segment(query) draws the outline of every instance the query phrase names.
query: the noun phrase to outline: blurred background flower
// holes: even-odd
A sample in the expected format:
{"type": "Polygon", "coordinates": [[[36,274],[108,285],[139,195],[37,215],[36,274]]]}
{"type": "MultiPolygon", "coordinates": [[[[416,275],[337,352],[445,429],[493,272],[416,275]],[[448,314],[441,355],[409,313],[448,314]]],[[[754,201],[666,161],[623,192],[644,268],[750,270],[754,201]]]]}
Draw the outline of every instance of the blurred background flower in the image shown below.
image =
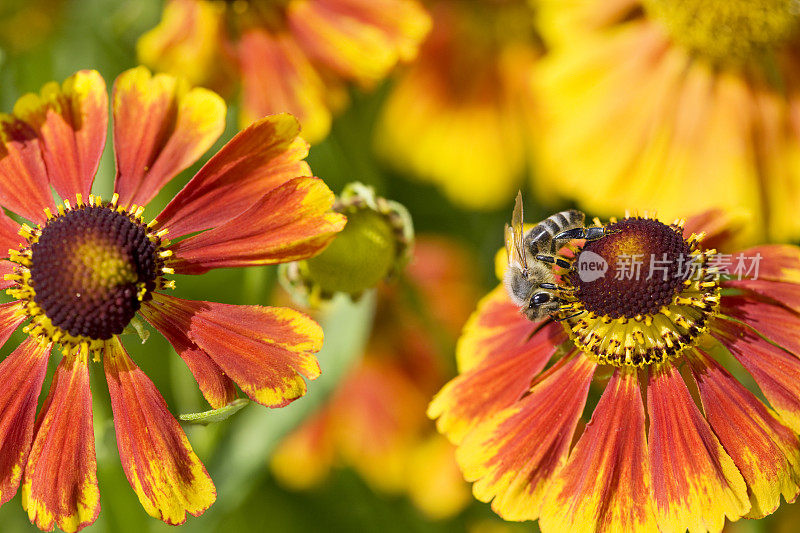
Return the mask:
{"type": "Polygon", "coordinates": [[[506,204],[519,186],[530,164],[528,140],[535,125],[531,81],[532,67],[543,51],[534,24],[534,12],[524,0],[433,0],[427,3],[435,20],[433,30],[422,46],[418,60],[402,72],[387,98],[375,136],[376,149],[385,160],[400,171],[433,183],[442,189],[451,201],[471,209],[493,209],[506,204]]]}
{"type": "Polygon", "coordinates": [[[800,238],[800,220],[795,213],[800,201],[800,82],[797,74],[800,63],[800,19],[796,2],[786,0],[713,2],[648,0],[584,0],[572,2],[538,1],[541,30],[551,52],[534,75],[538,98],[544,103],[538,130],[541,173],[537,181],[563,198],[572,198],[597,215],[610,215],[634,206],[658,210],[665,218],[694,214],[710,206],[749,212],[753,219],[747,228],[752,238],[780,241],[800,238]]]}
{"type": "Polygon", "coordinates": [[[419,43],[431,27],[428,16],[415,0],[171,0],[166,3],[161,23],[141,38],[137,47],[140,60],[157,70],[183,75],[196,84],[207,85],[224,94],[228,94],[241,83],[242,101],[240,120],[243,125],[266,114],[289,111],[301,121],[304,137],[313,143],[325,137],[329,130],[333,114],[347,103],[347,83],[355,83],[363,89],[372,88],[400,62],[414,59],[419,43]]]}

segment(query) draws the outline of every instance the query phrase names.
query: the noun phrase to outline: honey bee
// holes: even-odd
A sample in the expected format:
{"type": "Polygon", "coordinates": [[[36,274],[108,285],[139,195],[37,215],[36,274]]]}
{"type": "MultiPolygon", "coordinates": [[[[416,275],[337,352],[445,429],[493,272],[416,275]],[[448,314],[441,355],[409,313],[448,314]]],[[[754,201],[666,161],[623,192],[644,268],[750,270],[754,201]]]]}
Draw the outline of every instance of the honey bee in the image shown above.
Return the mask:
{"type": "Polygon", "coordinates": [[[571,263],[560,257],[556,257],[558,250],[568,241],[574,239],[597,240],[607,234],[604,227],[584,227],[585,214],[576,210],[561,211],[543,220],[525,233],[523,229],[523,212],[521,191],[517,196],[510,226],[505,224],[505,242],[508,261],[508,266],[504,278],[504,284],[509,295],[513,302],[520,306],[520,312],[532,321],[539,321],[559,311],[566,303],[564,290],[558,285],[552,268],[553,264],[567,270],[571,269],[571,263]]]}

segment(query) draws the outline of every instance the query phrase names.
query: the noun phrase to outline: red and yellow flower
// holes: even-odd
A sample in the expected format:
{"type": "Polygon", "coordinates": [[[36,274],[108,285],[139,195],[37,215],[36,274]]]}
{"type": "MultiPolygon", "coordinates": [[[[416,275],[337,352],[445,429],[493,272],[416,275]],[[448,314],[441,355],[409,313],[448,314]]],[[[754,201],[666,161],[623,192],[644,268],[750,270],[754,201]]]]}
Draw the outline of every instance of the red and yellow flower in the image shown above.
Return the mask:
{"type": "Polygon", "coordinates": [[[535,324],[525,318],[501,285],[483,299],[465,327],[456,352],[460,374],[439,392],[428,409],[441,431],[458,445],[457,459],[476,496],[507,520],[538,520],[542,531],[720,531],[726,519],[763,517],[778,508],[782,497],[791,503],[800,491],[800,346],[796,334],[800,324],[800,248],[786,245],[758,246],[733,255],[716,254],[708,246],[724,246],[729,227],[718,223],[703,239],[701,218],[669,225],[650,218],[631,217],[608,223],[609,234],[580,248],[614,266],[625,254],[643,257],[642,272],[664,259],[669,273],[648,279],[617,277],[610,268],[606,276],[584,280],[577,268],[558,277],[566,307],[559,322],[549,319],[535,324]],[[738,256],[749,260],[749,273],[719,275],[722,260],[738,261],[738,256]],[[696,264],[696,275],[678,274],[679,256],[696,264]],[[752,378],[768,405],[739,381],[752,378]]]}
{"type": "Polygon", "coordinates": [[[211,0],[171,0],[166,4],[161,23],[141,38],[137,46],[141,62],[158,70],[185,76],[193,83],[227,93],[241,80],[242,92],[241,124],[245,125],[255,118],[271,113],[289,112],[298,117],[306,138],[315,143],[325,137],[330,129],[332,114],[343,107],[347,100],[346,83],[353,83],[368,89],[382,79],[399,63],[413,58],[430,25],[429,17],[415,0],[239,0],[230,2],[211,0]]]}
{"type": "Polygon", "coordinates": [[[429,3],[434,21],[433,30],[421,48],[418,59],[400,76],[388,97],[376,133],[376,148],[383,158],[397,169],[435,184],[455,203],[474,209],[492,209],[504,205],[507,198],[518,188],[529,162],[528,140],[534,126],[534,104],[531,78],[533,66],[541,54],[540,40],[534,29],[534,13],[523,0],[461,2],[453,0],[436,0],[429,3]]]}
{"type": "Polygon", "coordinates": [[[800,124],[797,117],[800,110],[800,16],[793,2],[783,0],[718,2],[646,0],[585,0],[578,2],[535,2],[540,9],[541,29],[549,45],[548,57],[540,63],[535,78],[537,97],[548,104],[542,106],[539,136],[541,181],[560,195],[578,199],[586,209],[603,215],[615,213],[633,204],[654,208],[670,219],[714,207],[747,211],[753,215],[753,224],[747,228],[751,238],[783,241],[800,237],[800,221],[794,214],[800,202],[800,124]],[[699,190],[703,193],[686,195],[685,190],[699,190]]]}
{"type": "Polygon", "coordinates": [[[171,274],[199,274],[215,268],[270,264],[309,256],[320,251],[344,225],[343,217],[330,211],[334,196],[321,180],[312,177],[304,160],[309,146],[298,136],[299,124],[289,115],[265,116],[237,135],[212,157],[152,222],[142,218],[144,207],[170,179],[196,161],[217,140],[225,125],[225,104],[216,94],[140,67],[120,74],[112,90],[113,134],[117,171],[112,200],[106,202],[90,192],[106,141],[108,102],[105,83],[96,71],[83,71],[19,99],[12,114],[0,116],[0,205],[26,220],[21,225],[5,214],[0,215],[0,248],[8,251],[0,266],[6,278],[2,285],[16,301],[0,305],[0,339],[4,343],[21,324],[29,337],[0,364],[0,478],[0,504],[9,501],[21,485],[22,503],[32,522],[44,530],[76,531],[94,522],[100,512],[88,363],[102,360],[110,394],[119,453],[126,476],[147,513],[170,524],[181,524],[188,514],[199,515],[215,501],[215,487],[157,389],[126,352],[118,336],[141,316],[167,338],[189,367],[206,399],[216,409],[237,398],[237,385],[253,400],[269,407],[280,407],[305,394],[304,378],[315,379],[320,371],[314,354],[321,347],[322,333],[315,321],[292,309],[189,301],[167,294],[176,282],[166,279],[171,274]],[[63,352],[49,392],[37,416],[37,403],[52,349],[63,352]],[[51,189],[63,200],[56,206],[51,189]]]}
{"type": "Polygon", "coordinates": [[[288,487],[300,489],[319,484],[336,464],[352,467],[374,489],[389,493],[407,493],[418,508],[430,517],[441,518],[455,514],[469,502],[468,489],[458,473],[452,446],[438,435],[424,415],[426,401],[444,382],[447,376],[440,353],[454,343],[459,328],[477,298],[473,260],[464,248],[444,238],[422,237],[416,240],[414,258],[406,271],[408,284],[415,294],[411,298],[397,287],[382,287],[375,326],[364,359],[350,371],[323,409],[285,438],[272,457],[271,467],[278,480],[288,487]],[[420,317],[420,302],[429,314],[420,317]]]}

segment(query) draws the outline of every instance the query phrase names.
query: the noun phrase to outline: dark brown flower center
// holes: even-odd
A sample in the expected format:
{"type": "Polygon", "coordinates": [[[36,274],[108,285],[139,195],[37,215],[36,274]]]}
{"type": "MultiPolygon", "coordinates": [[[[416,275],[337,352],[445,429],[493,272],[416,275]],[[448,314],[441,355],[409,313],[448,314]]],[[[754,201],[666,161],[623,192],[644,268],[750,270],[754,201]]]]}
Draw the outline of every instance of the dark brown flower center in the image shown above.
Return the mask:
{"type": "Polygon", "coordinates": [[[654,315],[664,306],[669,304],[684,285],[685,281],[692,271],[691,248],[677,229],[652,219],[628,218],[607,226],[610,234],[596,241],[587,243],[576,259],[577,268],[569,274],[571,284],[578,289],[576,296],[587,310],[601,316],[616,318],[654,315]]]}
{"type": "Polygon", "coordinates": [[[35,293],[33,299],[55,326],[75,337],[87,337],[93,339],[107,339],[122,332],[137,312],[142,302],[151,298],[160,274],[160,262],[157,255],[159,243],[149,238],[146,225],[128,213],[119,211],[108,205],[84,205],[49,220],[36,241],[31,246],[30,283],[35,293]]]}

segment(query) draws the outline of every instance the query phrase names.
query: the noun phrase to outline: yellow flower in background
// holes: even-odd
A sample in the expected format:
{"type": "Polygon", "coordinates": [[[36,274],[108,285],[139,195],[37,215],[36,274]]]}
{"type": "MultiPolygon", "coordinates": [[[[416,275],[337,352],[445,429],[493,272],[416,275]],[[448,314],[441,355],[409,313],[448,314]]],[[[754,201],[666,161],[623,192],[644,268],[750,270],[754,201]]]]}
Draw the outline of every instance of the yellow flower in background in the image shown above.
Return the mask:
{"type": "Polygon", "coordinates": [[[285,438],[272,457],[271,468],[280,483],[294,489],[308,488],[323,482],[333,465],[351,466],[375,490],[393,494],[406,493],[423,514],[436,519],[449,517],[460,511],[470,500],[469,489],[462,479],[455,462],[454,447],[437,434],[424,414],[426,402],[449,376],[440,356],[453,348],[459,328],[478,299],[473,257],[455,242],[443,238],[421,237],[416,240],[414,260],[406,269],[409,293],[400,286],[382,286],[375,325],[364,359],[345,377],[325,407],[285,438]]]}
{"type": "Polygon", "coordinates": [[[534,13],[522,0],[460,2],[452,0],[440,0],[429,3],[434,20],[433,30],[421,49],[418,60],[400,77],[390,94],[381,115],[376,136],[376,148],[383,158],[397,169],[438,185],[453,202],[471,209],[492,209],[501,206],[519,186],[528,164],[528,139],[532,125],[533,103],[529,75],[542,50],[533,27],[534,13]]]}
{"type": "Polygon", "coordinates": [[[540,130],[541,184],[565,197],[577,199],[586,209],[605,215],[636,205],[657,209],[668,219],[714,206],[752,214],[751,237],[783,240],[800,238],[800,220],[795,213],[800,201],[800,26],[796,2],[786,0],[743,1],[583,0],[570,2],[538,1],[541,28],[551,52],[540,64],[534,79],[543,105],[540,130]]]}
{"type": "Polygon", "coordinates": [[[240,0],[229,2],[205,0],[171,0],[166,4],[161,22],[139,40],[137,49],[141,61],[155,69],[185,76],[194,84],[210,86],[219,92],[228,93],[241,81],[242,91],[241,124],[245,125],[264,115],[279,112],[291,112],[301,122],[304,138],[314,143],[325,137],[330,129],[332,114],[347,104],[346,83],[354,83],[363,88],[370,88],[387,75],[397,64],[414,58],[419,44],[430,28],[430,18],[415,0],[240,0]]]}

